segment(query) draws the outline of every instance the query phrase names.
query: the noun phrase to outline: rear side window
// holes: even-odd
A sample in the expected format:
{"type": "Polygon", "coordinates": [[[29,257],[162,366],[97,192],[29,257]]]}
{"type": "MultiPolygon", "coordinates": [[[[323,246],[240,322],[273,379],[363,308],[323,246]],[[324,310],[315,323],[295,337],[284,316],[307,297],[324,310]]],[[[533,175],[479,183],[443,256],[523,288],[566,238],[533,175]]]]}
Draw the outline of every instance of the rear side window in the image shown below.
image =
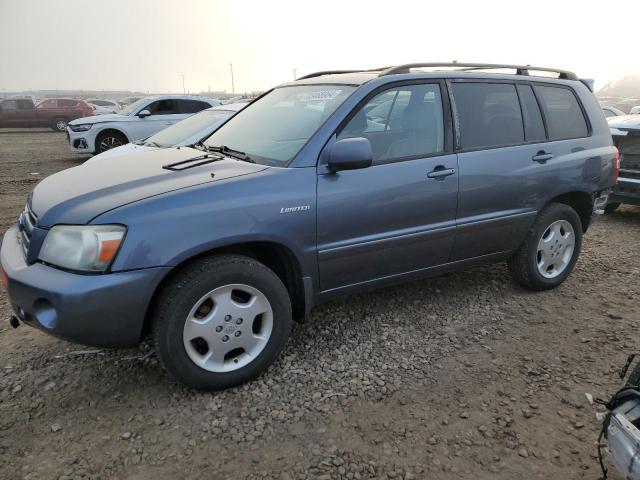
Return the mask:
{"type": "Polygon", "coordinates": [[[571,89],[563,87],[556,87],[536,85],[534,88],[542,107],[547,124],[548,133],[551,140],[559,140],[564,139],[579,138],[588,136],[588,131],[587,124],[582,111],[575,95],[571,89]]]}
{"type": "Polygon", "coordinates": [[[461,147],[467,149],[487,148],[524,143],[524,132],[522,116],[515,85],[511,84],[473,83],[459,82],[453,84],[453,93],[458,117],[461,147]]]}
{"type": "Polygon", "coordinates": [[[58,101],[58,107],[67,107],[65,108],[71,107],[75,107],[78,103],[79,102],[76,100],[62,99],[59,100],[58,101]]]}
{"type": "Polygon", "coordinates": [[[2,102],[1,106],[3,110],[10,111],[17,110],[17,101],[15,100],[9,100],[2,102]]]}
{"type": "Polygon", "coordinates": [[[207,108],[211,107],[210,105],[204,102],[195,100],[178,100],[179,107],[181,113],[196,113],[207,108]]]}
{"type": "Polygon", "coordinates": [[[524,120],[525,134],[525,139],[527,142],[538,141],[546,141],[546,136],[544,126],[539,106],[536,99],[531,86],[529,85],[517,85],[518,91],[522,108],[522,112],[524,120]]]}

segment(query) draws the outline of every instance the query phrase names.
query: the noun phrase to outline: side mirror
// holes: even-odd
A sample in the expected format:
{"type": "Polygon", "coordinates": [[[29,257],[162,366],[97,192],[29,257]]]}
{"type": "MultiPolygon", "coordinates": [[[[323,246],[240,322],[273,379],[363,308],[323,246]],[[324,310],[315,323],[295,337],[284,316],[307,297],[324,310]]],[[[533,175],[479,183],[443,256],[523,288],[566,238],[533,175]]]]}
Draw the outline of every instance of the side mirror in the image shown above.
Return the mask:
{"type": "Polygon", "coordinates": [[[149,110],[145,109],[143,109],[136,115],[140,118],[145,118],[151,115],[151,113],[149,110]]]}
{"type": "Polygon", "coordinates": [[[335,172],[343,170],[350,170],[366,168],[372,166],[373,155],[371,145],[368,139],[360,137],[339,140],[332,144],[329,149],[327,166],[329,170],[335,172]]]}

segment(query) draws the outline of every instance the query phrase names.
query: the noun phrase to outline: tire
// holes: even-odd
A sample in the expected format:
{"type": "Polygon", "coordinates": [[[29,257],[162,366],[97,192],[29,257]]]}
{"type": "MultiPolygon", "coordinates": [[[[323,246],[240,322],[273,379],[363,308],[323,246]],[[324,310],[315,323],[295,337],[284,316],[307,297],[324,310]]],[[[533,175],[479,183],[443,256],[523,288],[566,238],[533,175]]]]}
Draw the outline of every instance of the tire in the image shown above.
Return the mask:
{"type": "Polygon", "coordinates": [[[117,131],[112,130],[108,130],[101,133],[97,136],[95,144],[95,150],[96,154],[102,153],[113,148],[124,145],[128,143],[128,141],[124,134],[117,131]]]}
{"type": "Polygon", "coordinates": [[[625,386],[629,386],[640,387],[640,363],[638,363],[629,375],[625,386]]]}
{"type": "Polygon", "coordinates": [[[615,203],[609,203],[606,205],[604,210],[605,214],[610,214],[616,211],[617,209],[620,205],[620,203],[613,202],[615,203]]]}
{"type": "Polygon", "coordinates": [[[239,255],[209,256],[184,268],[160,292],[152,316],[152,334],[157,356],[166,371],[183,384],[198,390],[211,391],[237,386],[257,377],[273,363],[284,346],[292,327],[292,306],[286,287],[275,273],[258,261],[239,255]]]}
{"type": "Polygon", "coordinates": [[[566,279],[573,269],[580,253],[582,242],[582,223],[576,211],[568,205],[557,203],[550,203],[539,214],[529,231],[524,241],[514,255],[508,261],[509,269],[514,280],[520,284],[534,291],[541,291],[555,288],[566,279]],[[569,239],[573,236],[573,242],[569,239]]]}
{"type": "Polygon", "coordinates": [[[52,120],[51,128],[55,131],[58,132],[66,132],[67,125],[68,121],[68,119],[64,117],[57,117],[52,120]]]}

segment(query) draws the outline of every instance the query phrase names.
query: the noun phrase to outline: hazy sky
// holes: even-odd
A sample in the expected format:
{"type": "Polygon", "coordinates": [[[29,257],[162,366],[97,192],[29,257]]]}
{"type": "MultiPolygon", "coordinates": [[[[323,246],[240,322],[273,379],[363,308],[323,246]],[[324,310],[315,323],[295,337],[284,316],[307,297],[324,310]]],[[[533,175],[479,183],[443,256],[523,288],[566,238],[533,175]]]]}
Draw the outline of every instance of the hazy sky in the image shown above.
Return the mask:
{"type": "Polygon", "coordinates": [[[182,91],[182,74],[188,91],[232,90],[229,63],[233,63],[236,91],[261,90],[292,79],[295,67],[299,76],[317,70],[340,68],[368,68],[415,61],[457,61],[531,64],[571,69],[583,77],[596,78],[599,86],[626,73],[640,72],[640,56],[632,54],[639,38],[632,25],[640,18],[640,1],[608,2],[598,1],[540,0],[530,1],[450,0],[445,2],[415,1],[309,1],[268,0],[264,1],[184,0],[0,0],[0,91],[30,89],[125,89],[147,91],[182,91]]]}

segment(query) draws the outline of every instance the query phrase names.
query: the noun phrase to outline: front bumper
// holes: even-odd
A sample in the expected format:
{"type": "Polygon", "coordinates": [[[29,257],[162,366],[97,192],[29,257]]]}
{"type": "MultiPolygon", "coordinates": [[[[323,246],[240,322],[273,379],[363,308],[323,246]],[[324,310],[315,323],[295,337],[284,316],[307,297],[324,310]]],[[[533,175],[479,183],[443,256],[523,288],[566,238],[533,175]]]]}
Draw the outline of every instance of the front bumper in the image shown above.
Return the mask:
{"type": "Polygon", "coordinates": [[[69,144],[70,150],[75,153],[95,153],[95,136],[90,130],[81,132],[75,132],[68,126],[66,133],[69,144]]]}
{"type": "Polygon", "coordinates": [[[638,178],[620,176],[618,180],[609,199],[609,203],[620,203],[640,206],[640,177],[640,172],[633,172],[638,178]]]}
{"type": "Polygon", "coordinates": [[[639,406],[637,400],[631,400],[623,404],[612,412],[611,419],[606,432],[607,444],[607,452],[610,459],[620,474],[625,475],[626,479],[636,480],[640,479],[640,432],[636,426],[632,422],[633,419],[637,419],[639,406]]]}
{"type": "Polygon", "coordinates": [[[11,305],[21,321],[58,337],[75,342],[98,346],[121,347],[135,345],[140,341],[146,313],[154,292],[171,267],[159,267],[97,275],[82,275],[64,271],[38,263],[27,264],[18,239],[18,229],[15,225],[5,233],[0,250],[0,264],[4,272],[11,305]]]}

